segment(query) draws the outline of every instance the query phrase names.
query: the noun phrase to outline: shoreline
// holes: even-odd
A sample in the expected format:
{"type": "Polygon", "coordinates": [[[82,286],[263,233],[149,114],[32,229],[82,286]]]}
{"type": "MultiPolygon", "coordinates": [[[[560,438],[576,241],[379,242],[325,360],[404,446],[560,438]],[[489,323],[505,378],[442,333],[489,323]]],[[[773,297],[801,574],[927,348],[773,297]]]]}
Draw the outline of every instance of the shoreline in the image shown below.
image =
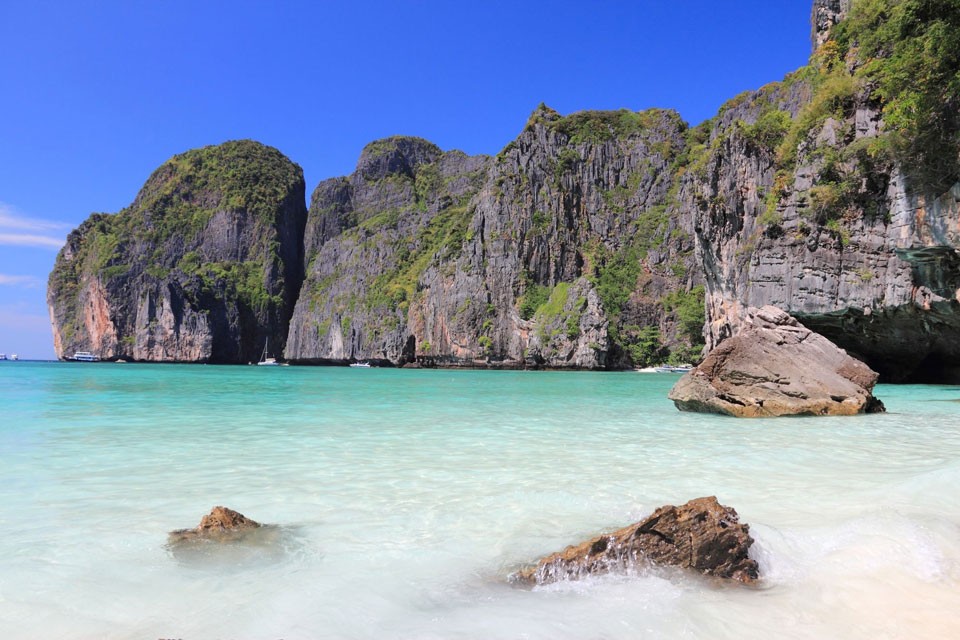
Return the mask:
{"type": "MultiPolygon", "coordinates": [[[[588,372],[617,372],[662,373],[656,371],[657,367],[635,368],[629,367],[613,368],[563,367],[544,365],[532,366],[514,363],[445,363],[413,366],[409,363],[404,365],[398,365],[391,363],[375,363],[369,360],[308,362],[300,361],[279,361],[279,365],[285,367],[324,368],[349,368],[353,363],[370,362],[373,369],[438,370],[551,371],[588,372]]],[[[108,364],[112,365],[133,364],[180,365],[245,367],[256,366],[256,362],[241,363],[231,362],[174,361],[103,359],[93,362],[82,362],[66,359],[53,359],[49,360],[25,360],[21,362],[74,364],[81,365],[99,365],[108,364]]]]}

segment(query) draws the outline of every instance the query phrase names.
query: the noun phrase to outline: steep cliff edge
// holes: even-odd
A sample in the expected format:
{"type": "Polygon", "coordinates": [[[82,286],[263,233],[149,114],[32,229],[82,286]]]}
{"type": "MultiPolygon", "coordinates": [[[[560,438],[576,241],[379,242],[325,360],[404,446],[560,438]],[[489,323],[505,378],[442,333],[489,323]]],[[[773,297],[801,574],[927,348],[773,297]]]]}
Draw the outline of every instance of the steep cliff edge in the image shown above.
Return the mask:
{"type": "Polygon", "coordinates": [[[234,141],[190,151],[172,158],[152,174],[129,207],[116,214],[94,214],[69,236],[50,275],[47,294],[57,358],[69,357],[76,351],[90,351],[107,360],[122,359],[147,361],[240,363],[258,359],[268,338],[272,351],[280,352],[285,344],[289,319],[302,278],[302,239],[306,216],[302,170],[276,150],[252,141],[234,141]]]}
{"type": "Polygon", "coordinates": [[[469,157],[458,151],[445,153],[427,140],[410,137],[396,137],[369,143],[362,152],[355,173],[348,178],[335,178],[322,182],[313,193],[305,235],[306,276],[291,324],[286,359],[296,362],[331,363],[365,359],[397,364],[413,360],[415,347],[408,329],[409,310],[420,291],[419,275],[433,262],[449,262],[464,240],[467,222],[472,212],[468,205],[485,178],[489,157],[469,157]]]}
{"type": "Polygon", "coordinates": [[[815,51],[808,65],[779,82],[735,98],[702,128],[709,131],[699,171],[689,173],[681,189],[685,207],[692,213],[699,257],[707,287],[707,349],[736,332],[747,308],[775,305],[868,363],[887,380],[923,380],[960,381],[960,189],[958,169],[960,118],[960,10],[953,5],[922,0],[864,0],[852,2],[816,0],[813,17],[815,51]]]}
{"type": "Polygon", "coordinates": [[[322,182],[314,192],[306,233],[307,275],[291,325],[286,357],[291,361],[322,363],[375,360],[401,364],[415,360],[450,366],[540,366],[570,368],[602,368],[643,364],[666,357],[671,348],[679,358],[699,351],[703,293],[694,263],[692,229],[667,209],[677,193],[671,165],[686,147],[686,126],[674,112],[584,112],[565,117],[542,105],[532,115],[521,135],[494,158],[443,152],[425,140],[395,137],[367,145],[352,176],[322,182]]]}

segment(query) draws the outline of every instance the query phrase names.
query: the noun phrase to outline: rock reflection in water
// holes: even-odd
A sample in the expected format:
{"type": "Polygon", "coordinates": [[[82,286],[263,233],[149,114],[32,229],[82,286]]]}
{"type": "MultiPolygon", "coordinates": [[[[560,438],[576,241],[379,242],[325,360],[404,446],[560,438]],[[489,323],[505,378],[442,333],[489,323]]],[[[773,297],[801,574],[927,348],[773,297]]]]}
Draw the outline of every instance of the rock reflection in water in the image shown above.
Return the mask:
{"type": "Polygon", "coordinates": [[[297,527],[291,527],[275,525],[263,525],[253,528],[220,532],[216,538],[204,537],[183,537],[171,532],[166,547],[167,551],[174,560],[183,565],[198,568],[220,569],[231,566],[239,568],[253,567],[280,562],[303,555],[305,549],[304,540],[297,527]]]}

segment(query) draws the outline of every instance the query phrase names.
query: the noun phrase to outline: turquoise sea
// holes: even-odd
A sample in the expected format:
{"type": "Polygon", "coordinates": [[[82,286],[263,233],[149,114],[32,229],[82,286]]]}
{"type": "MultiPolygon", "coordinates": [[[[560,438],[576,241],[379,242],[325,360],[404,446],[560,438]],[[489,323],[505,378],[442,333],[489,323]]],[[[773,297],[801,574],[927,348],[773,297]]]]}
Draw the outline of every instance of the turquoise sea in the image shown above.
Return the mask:
{"type": "Polygon", "coordinates": [[[880,386],[875,393],[888,405],[888,414],[845,418],[741,420],[677,412],[665,396],[676,377],[667,374],[527,372],[0,362],[0,638],[450,639],[789,638],[950,638],[960,632],[960,386],[880,386]],[[548,553],[639,519],[659,506],[704,495],[716,495],[751,525],[764,582],[758,589],[722,584],[676,572],[649,569],[528,590],[504,582],[509,572],[548,553]],[[175,551],[165,545],[168,530],[194,526],[213,505],[225,505],[278,528],[248,544],[175,551]]]}

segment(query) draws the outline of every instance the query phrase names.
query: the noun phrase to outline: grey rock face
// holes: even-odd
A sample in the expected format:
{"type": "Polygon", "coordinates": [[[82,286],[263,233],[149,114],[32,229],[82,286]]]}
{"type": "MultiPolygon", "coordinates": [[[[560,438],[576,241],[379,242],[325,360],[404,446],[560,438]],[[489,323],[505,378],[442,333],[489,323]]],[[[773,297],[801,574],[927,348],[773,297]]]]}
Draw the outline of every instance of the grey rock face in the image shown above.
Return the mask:
{"type": "Polygon", "coordinates": [[[812,16],[812,37],[813,51],[817,50],[828,39],[830,30],[835,25],[844,19],[851,8],[852,0],[814,0],[814,4],[812,16]]]}
{"type": "Polygon", "coordinates": [[[544,106],[535,111],[523,133],[494,159],[441,151],[423,139],[392,138],[367,145],[352,176],[325,181],[315,191],[306,232],[307,275],[291,325],[286,357],[295,362],[329,363],[370,360],[402,364],[416,360],[448,366],[602,368],[630,364],[630,356],[623,348],[641,327],[655,327],[667,345],[686,344],[689,338],[679,333],[676,314],[662,303],[668,293],[689,291],[699,283],[694,266],[692,229],[667,206],[672,200],[670,162],[684,147],[683,122],[669,111],[573,114],[566,119],[544,106]]]}
{"type": "Polygon", "coordinates": [[[812,332],[775,306],[750,311],[739,334],[723,341],[692,371],[684,375],[674,386],[669,395],[679,410],[724,414],[739,417],[771,417],[787,415],[848,415],[883,411],[883,404],[870,394],[878,375],[861,362],[851,357],[824,337],[812,332]]]}
{"type": "Polygon", "coordinates": [[[154,172],[130,207],[114,215],[95,214],[69,235],[49,278],[48,299],[57,356],[64,359],[77,351],[90,351],[107,360],[240,363],[258,359],[268,339],[272,349],[280,353],[286,340],[288,323],[302,278],[302,238],[306,216],[302,170],[276,150],[252,141],[234,141],[177,155],[154,172]]]}
{"type": "MultiPolygon", "coordinates": [[[[944,193],[930,193],[910,181],[900,165],[865,151],[883,130],[882,107],[869,88],[851,84],[850,96],[841,113],[817,120],[796,146],[796,162],[778,177],[777,149],[759,142],[749,129],[762,117],[778,110],[798,119],[812,100],[812,88],[801,74],[736,99],[713,120],[708,143],[711,152],[700,170],[688,172],[680,190],[683,209],[692,214],[698,257],[706,284],[706,342],[708,351],[738,332],[748,309],[770,305],[781,308],[869,364],[888,381],[960,381],[960,269],[960,182],[944,193]],[[836,184],[857,177],[841,205],[829,201],[840,193],[836,184]]],[[[814,20],[820,33],[844,16],[850,3],[825,1],[815,4],[814,20]]]]}
{"type": "MultiPolygon", "coordinates": [[[[957,223],[960,218],[960,184],[938,198],[910,192],[904,175],[891,165],[876,174],[876,184],[863,186],[862,195],[876,202],[874,214],[860,213],[831,228],[811,217],[810,200],[821,166],[813,154],[804,155],[785,187],[786,194],[766,221],[762,192],[775,188],[772,156],[751,146],[735,131],[728,130],[723,152],[711,160],[712,181],[696,185],[704,197],[691,203],[707,288],[707,349],[737,332],[747,308],[772,305],[785,310],[873,365],[889,380],[957,379],[956,357],[960,356],[960,300],[957,223]]],[[[853,143],[861,137],[852,117],[847,123],[825,122],[824,128],[845,126],[853,143]]],[[[870,112],[865,105],[857,113],[870,112]]]]}
{"type": "Polygon", "coordinates": [[[321,363],[374,360],[398,364],[413,361],[416,350],[408,328],[411,309],[422,297],[421,272],[433,263],[449,265],[462,245],[471,211],[470,202],[485,178],[489,157],[469,157],[458,151],[444,153],[431,143],[415,138],[392,138],[367,145],[352,177],[323,181],[314,192],[305,236],[306,278],[294,314],[286,355],[291,361],[321,363]]]}

